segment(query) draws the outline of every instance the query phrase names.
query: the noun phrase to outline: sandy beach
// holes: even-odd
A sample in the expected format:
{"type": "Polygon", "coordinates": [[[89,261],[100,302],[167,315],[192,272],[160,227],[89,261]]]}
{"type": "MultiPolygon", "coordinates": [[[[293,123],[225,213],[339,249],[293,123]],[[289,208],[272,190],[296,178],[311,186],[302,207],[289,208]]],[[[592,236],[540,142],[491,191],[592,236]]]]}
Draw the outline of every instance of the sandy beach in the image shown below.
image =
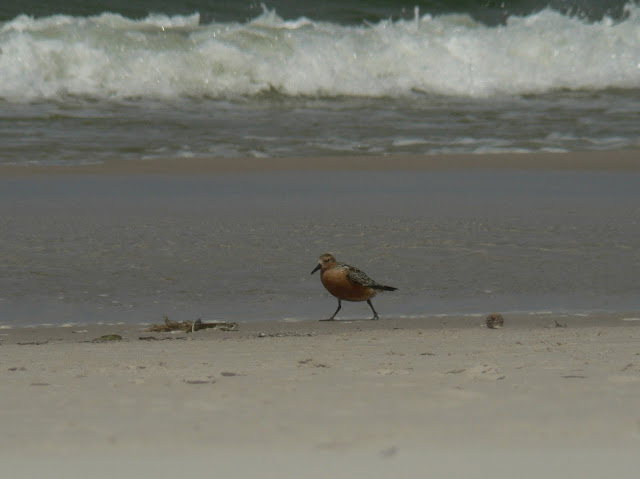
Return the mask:
{"type": "Polygon", "coordinates": [[[3,285],[0,351],[0,453],[6,477],[298,477],[584,477],[635,477],[640,463],[640,323],[636,299],[637,155],[634,151],[599,154],[433,157],[389,159],[289,160],[123,162],[67,168],[2,166],[3,285]],[[370,314],[366,305],[345,305],[337,322],[314,321],[332,313],[336,305],[310,273],[319,254],[333,248],[376,278],[401,288],[374,299],[381,321],[355,321],[370,314]],[[238,331],[200,331],[193,333],[149,333],[141,323],[160,322],[163,313],[175,320],[212,319],[238,322],[238,331]],[[504,305],[505,328],[488,330],[483,319],[493,304],[504,305]],[[536,311],[511,312],[531,298],[536,311]],[[95,342],[104,334],[120,334],[122,340],[95,342]],[[433,304],[446,314],[428,313],[433,304]]]}
{"type": "Polygon", "coordinates": [[[640,470],[640,35],[640,3],[630,0],[497,2],[458,0],[407,4],[400,2],[273,0],[269,2],[41,0],[37,2],[4,2],[0,15],[0,478],[432,479],[636,479],[640,470]],[[148,328],[170,323],[219,325],[208,329],[171,332],[148,328]],[[504,327],[494,328],[486,320],[494,313],[504,316],[504,327]]]}
{"type": "Polygon", "coordinates": [[[235,333],[212,330],[189,333],[150,333],[135,325],[19,329],[3,330],[0,343],[0,449],[6,477],[79,477],[80,473],[98,477],[171,477],[177,473],[200,477],[386,477],[392,474],[413,477],[634,477],[640,464],[640,415],[637,408],[640,391],[640,319],[623,315],[594,316],[575,318],[547,316],[506,317],[504,329],[487,329],[482,318],[433,318],[369,321],[240,323],[235,333]],[[104,334],[120,334],[122,341],[93,342],[104,334]]]}

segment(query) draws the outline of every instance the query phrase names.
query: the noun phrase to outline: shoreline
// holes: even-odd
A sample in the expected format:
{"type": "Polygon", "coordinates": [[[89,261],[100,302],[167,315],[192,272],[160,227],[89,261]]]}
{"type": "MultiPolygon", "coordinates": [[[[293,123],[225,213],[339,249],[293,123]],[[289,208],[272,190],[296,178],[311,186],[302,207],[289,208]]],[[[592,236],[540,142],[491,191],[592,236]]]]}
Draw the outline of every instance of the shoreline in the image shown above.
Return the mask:
{"type": "Polygon", "coordinates": [[[556,153],[551,152],[471,154],[403,155],[382,156],[378,155],[353,156],[264,158],[192,158],[141,160],[111,160],[102,163],[69,166],[65,165],[48,166],[42,165],[14,165],[0,164],[0,176],[4,178],[102,175],[106,176],[139,175],[216,175],[220,174],[319,171],[439,171],[475,169],[534,170],[569,171],[573,170],[596,171],[640,171],[640,152],[636,150],[615,150],[556,153]]]}
{"type": "MultiPolygon", "coordinates": [[[[265,337],[277,337],[331,335],[339,333],[372,332],[395,330],[427,331],[442,330],[469,330],[486,329],[486,315],[473,314],[471,315],[429,315],[406,318],[383,317],[379,320],[361,319],[338,319],[334,321],[310,320],[278,320],[234,321],[238,326],[237,331],[204,330],[193,333],[173,332],[167,333],[147,332],[146,328],[162,323],[162,321],[151,323],[125,323],[103,324],[76,323],[60,325],[46,324],[27,326],[11,326],[0,328],[0,344],[39,343],[70,343],[87,342],[106,334],[117,334],[122,336],[124,342],[140,340],[142,336],[145,340],[162,339],[188,339],[211,340],[237,338],[242,339],[265,337]]],[[[599,328],[640,327],[640,312],[628,312],[560,313],[549,312],[537,313],[504,313],[505,327],[499,329],[528,330],[574,328],[599,328]]]]}

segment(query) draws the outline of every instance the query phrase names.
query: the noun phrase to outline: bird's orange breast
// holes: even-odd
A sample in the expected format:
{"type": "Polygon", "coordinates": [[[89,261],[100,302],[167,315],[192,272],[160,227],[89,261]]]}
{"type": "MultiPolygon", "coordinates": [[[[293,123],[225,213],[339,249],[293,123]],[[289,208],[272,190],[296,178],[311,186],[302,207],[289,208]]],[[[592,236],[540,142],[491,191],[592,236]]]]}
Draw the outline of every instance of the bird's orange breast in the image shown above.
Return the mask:
{"type": "Polygon", "coordinates": [[[365,301],[375,296],[376,291],[371,288],[352,283],[347,278],[347,271],[340,268],[333,268],[321,272],[321,282],[330,294],[341,300],[352,301],[365,301]]]}

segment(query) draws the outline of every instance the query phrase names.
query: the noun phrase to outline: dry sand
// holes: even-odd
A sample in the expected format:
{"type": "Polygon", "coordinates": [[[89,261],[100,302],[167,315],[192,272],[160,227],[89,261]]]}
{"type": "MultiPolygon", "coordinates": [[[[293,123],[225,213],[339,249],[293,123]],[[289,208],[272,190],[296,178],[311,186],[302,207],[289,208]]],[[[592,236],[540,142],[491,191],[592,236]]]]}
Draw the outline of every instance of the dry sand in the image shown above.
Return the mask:
{"type": "Polygon", "coordinates": [[[484,325],[484,318],[424,318],[365,321],[240,323],[238,332],[150,333],[131,325],[0,330],[0,452],[4,477],[247,477],[520,477],[637,477],[640,453],[640,321],[632,316],[615,314],[584,317],[527,316],[506,318],[504,329],[489,330],[484,325]],[[122,342],[95,343],[90,340],[107,333],[121,334],[122,342]]]}

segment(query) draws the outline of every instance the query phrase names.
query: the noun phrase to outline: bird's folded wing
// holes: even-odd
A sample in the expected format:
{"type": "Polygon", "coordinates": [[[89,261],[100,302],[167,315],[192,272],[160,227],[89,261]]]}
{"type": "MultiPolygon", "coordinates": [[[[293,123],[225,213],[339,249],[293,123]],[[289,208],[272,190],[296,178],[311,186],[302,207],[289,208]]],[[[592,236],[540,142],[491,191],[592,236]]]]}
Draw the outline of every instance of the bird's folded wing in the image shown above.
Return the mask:
{"type": "Polygon", "coordinates": [[[370,278],[363,272],[355,267],[349,266],[347,277],[348,280],[352,283],[367,287],[372,287],[377,286],[377,283],[370,278]]]}

